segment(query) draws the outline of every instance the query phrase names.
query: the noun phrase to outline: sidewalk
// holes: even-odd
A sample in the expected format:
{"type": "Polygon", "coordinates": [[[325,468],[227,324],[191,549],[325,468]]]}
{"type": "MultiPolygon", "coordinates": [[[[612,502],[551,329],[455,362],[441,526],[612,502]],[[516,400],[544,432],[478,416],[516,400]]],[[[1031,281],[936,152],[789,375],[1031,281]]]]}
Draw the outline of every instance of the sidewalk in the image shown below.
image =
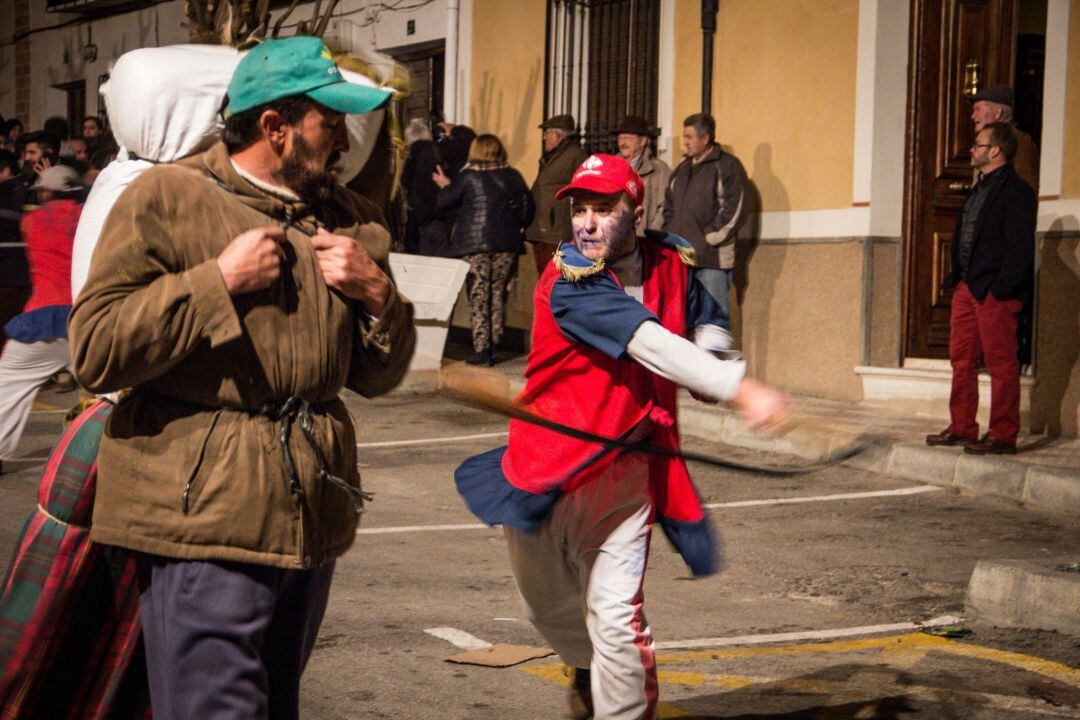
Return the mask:
{"type": "MultiPolygon", "coordinates": [[[[727,407],[701,404],[682,392],[679,404],[681,431],[687,435],[746,448],[796,456],[809,460],[824,460],[857,443],[870,443],[866,451],[844,463],[861,469],[930,484],[960,488],[973,493],[994,495],[1027,504],[1075,512],[1080,511],[1080,440],[1021,434],[1017,456],[978,456],[966,454],[959,447],[928,447],[923,442],[924,435],[940,431],[944,425],[940,419],[896,413],[887,408],[807,397],[795,397],[790,429],[778,437],[763,437],[749,430],[727,407]]],[[[525,357],[496,364],[494,371],[507,379],[511,397],[522,389],[525,357]]]]}

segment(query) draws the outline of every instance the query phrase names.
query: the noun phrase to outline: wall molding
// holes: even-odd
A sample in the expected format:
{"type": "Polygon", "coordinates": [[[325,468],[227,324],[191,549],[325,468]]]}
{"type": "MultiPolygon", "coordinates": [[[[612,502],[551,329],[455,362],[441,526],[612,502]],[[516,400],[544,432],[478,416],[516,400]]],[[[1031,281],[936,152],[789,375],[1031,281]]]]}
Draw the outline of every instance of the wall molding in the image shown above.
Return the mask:
{"type": "Polygon", "coordinates": [[[1072,198],[1039,202],[1038,209],[1037,232],[1074,232],[1080,230],[1080,198],[1072,198]]]}
{"type": "Polygon", "coordinates": [[[672,137],[676,135],[673,125],[675,121],[673,109],[675,102],[676,83],[675,78],[675,23],[676,5],[675,0],[662,0],[660,6],[658,74],[658,93],[657,126],[662,130],[657,140],[658,144],[657,153],[658,157],[673,167],[676,163],[675,149],[670,145],[672,137]]]}
{"type": "Polygon", "coordinates": [[[1062,188],[1062,178],[1065,159],[1065,126],[1066,116],[1067,70],[1069,51],[1070,0],[1048,0],[1042,119],[1043,123],[1040,141],[1040,165],[1039,190],[1042,195],[1060,195],[1062,188]]]}
{"type": "Polygon", "coordinates": [[[759,237],[763,239],[784,238],[813,238],[864,237],[870,235],[870,206],[823,210],[787,211],[768,211],[760,214],[759,229],[759,237]]]}
{"type": "Polygon", "coordinates": [[[856,71],[854,157],[852,203],[867,203],[871,202],[875,111],[876,47],[878,0],[859,0],[858,13],[858,29],[856,71]]]}

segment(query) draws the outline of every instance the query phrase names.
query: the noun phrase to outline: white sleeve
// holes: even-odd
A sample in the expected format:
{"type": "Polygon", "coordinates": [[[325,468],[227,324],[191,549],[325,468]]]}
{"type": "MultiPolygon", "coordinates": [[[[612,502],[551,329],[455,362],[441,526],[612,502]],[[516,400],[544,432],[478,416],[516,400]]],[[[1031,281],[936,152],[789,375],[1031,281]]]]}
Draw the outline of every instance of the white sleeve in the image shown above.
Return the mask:
{"type": "Polygon", "coordinates": [[[722,360],[685,339],[666,330],[658,322],[650,321],[641,324],[630,339],[626,351],[632,358],[651,371],[699,394],[719,400],[728,401],[733,399],[745,374],[745,362],[741,360],[722,360]]]}

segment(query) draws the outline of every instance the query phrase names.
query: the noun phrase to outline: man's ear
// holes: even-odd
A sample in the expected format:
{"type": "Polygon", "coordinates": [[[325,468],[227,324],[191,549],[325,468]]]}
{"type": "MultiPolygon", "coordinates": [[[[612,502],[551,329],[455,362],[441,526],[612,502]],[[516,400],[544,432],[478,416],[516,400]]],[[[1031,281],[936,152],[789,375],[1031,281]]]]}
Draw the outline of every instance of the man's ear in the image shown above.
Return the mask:
{"type": "Polygon", "coordinates": [[[634,209],[634,214],[635,226],[644,216],[645,211],[643,205],[636,205],[634,209]]]}
{"type": "Polygon", "coordinates": [[[262,113],[259,119],[259,125],[262,131],[263,135],[271,145],[277,149],[283,149],[285,144],[286,129],[288,126],[283,116],[275,110],[269,109],[262,113]]]}

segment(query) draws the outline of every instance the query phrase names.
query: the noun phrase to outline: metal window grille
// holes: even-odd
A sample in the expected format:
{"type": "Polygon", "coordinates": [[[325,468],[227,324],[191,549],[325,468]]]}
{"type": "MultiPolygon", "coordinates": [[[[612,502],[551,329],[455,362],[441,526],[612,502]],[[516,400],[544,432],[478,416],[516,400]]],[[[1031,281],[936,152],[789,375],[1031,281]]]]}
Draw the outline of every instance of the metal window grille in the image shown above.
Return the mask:
{"type": "Polygon", "coordinates": [[[547,45],[545,117],[561,114],[572,114],[579,125],[585,148],[591,152],[615,152],[615,138],[610,134],[625,115],[641,115],[655,127],[657,113],[660,0],[549,0],[547,19],[547,45]]]}

